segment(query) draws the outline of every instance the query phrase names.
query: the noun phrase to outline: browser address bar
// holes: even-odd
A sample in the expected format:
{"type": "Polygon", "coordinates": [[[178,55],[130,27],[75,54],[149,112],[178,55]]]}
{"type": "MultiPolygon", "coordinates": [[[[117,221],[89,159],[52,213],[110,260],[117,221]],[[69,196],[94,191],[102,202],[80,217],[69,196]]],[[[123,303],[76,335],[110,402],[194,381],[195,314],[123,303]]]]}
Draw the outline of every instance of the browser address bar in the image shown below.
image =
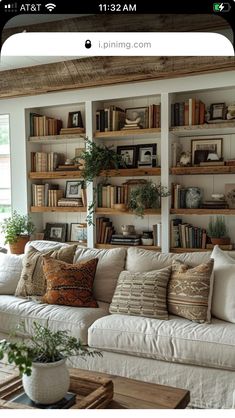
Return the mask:
{"type": "Polygon", "coordinates": [[[126,32],[116,33],[110,32],[74,33],[30,33],[25,32],[16,34],[7,39],[3,45],[1,53],[2,56],[89,56],[192,56],[234,56],[234,50],[232,44],[225,36],[215,33],[207,33],[163,32],[159,33],[145,32],[126,32]]]}

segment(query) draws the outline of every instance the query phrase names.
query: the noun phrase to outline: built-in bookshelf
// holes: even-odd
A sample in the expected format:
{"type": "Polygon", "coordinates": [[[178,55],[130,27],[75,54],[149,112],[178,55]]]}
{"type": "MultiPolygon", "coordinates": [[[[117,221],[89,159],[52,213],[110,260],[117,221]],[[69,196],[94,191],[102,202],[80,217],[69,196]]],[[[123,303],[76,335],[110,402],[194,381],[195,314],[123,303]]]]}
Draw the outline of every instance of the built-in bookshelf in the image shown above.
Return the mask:
{"type": "Polygon", "coordinates": [[[224,215],[232,242],[235,242],[235,207],[206,209],[202,208],[173,208],[171,202],[171,197],[161,199],[161,209],[146,209],[142,217],[137,216],[126,206],[125,210],[112,207],[99,207],[96,194],[97,185],[104,181],[118,188],[131,179],[139,180],[144,179],[159,183],[171,190],[173,183],[182,185],[182,188],[199,187],[203,192],[203,200],[208,201],[213,193],[225,193],[225,184],[235,184],[235,165],[226,162],[235,158],[235,119],[218,121],[208,120],[208,111],[214,103],[233,104],[235,95],[234,71],[223,73],[176,79],[133,83],[125,85],[92,88],[81,91],[58,92],[52,95],[19,99],[25,111],[26,130],[23,136],[26,142],[27,186],[27,199],[22,198],[33,218],[40,233],[48,222],[59,222],[74,223],[85,222],[89,204],[95,201],[94,211],[91,216],[93,224],[88,227],[88,246],[99,248],[115,248],[114,244],[97,242],[96,229],[96,219],[101,216],[109,218],[116,233],[120,235],[123,225],[134,225],[137,234],[153,230],[153,225],[162,223],[162,245],[140,246],[155,251],[171,251],[180,253],[186,251],[210,251],[206,248],[177,248],[171,244],[172,238],[171,224],[173,219],[182,218],[182,223],[206,230],[210,216],[224,215]],[[129,168],[121,168],[102,171],[97,179],[87,187],[87,205],[76,207],[41,206],[32,204],[32,185],[58,184],[59,190],[65,190],[67,182],[74,180],[83,182],[82,171],[78,166],[68,170],[59,170],[46,167],[43,171],[32,170],[32,156],[38,153],[58,154],[64,156],[63,166],[65,160],[74,158],[76,149],[85,148],[85,138],[113,148],[133,146],[138,154],[141,145],[156,145],[156,166],[136,166],[129,168]],[[172,145],[177,144],[181,152],[192,153],[192,139],[217,139],[221,138],[223,143],[222,149],[224,165],[202,166],[194,165],[192,160],[188,166],[181,166],[173,157],[172,145]],[[69,113],[80,112],[83,122],[83,130],[76,133],[59,133],[60,127],[67,129],[69,113]],[[138,108],[145,119],[126,125],[126,109],[132,111],[138,108]],[[32,133],[32,114],[39,115],[37,130],[32,133]],[[46,134],[50,128],[45,125],[50,118],[61,122],[51,122],[51,135],[42,135],[42,128],[46,134]],[[180,125],[172,124],[172,108],[180,125]],[[177,115],[174,104],[181,103],[181,114],[177,115]],[[56,133],[52,128],[52,124],[58,128],[56,133]],[[191,116],[186,114],[191,110],[191,116]],[[100,124],[103,124],[100,132],[100,124]]]}

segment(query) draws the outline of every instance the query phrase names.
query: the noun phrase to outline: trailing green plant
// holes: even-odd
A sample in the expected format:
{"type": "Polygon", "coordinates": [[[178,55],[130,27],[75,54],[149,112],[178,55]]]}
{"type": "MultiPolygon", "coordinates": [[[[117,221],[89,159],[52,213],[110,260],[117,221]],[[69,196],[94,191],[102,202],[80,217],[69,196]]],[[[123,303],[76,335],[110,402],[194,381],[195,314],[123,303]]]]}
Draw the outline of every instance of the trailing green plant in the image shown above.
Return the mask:
{"type": "Polygon", "coordinates": [[[25,327],[23,323],[19,328],[23,329],[26,340],[13,342],[5,340],[0,341],[0,361],[6,353],[9,363],[13,363],[18,367],[20,374],[31,375],[32,367],[32,362],[51,363],[73,356],[79,356],[83,358],[90,356],[94,357],[95,355],[102,356],[101,352],[95,351],[89,351],[82,343],[82,342],[74,337],[68,335],[68,330],[52,332],[47,326],[43,326],[37,322],[33,322],[33,335],[25,334],[25,327]]]}
{"type": "Polygon", "coordinates": [[[16,212],[18,211],[13,211],[12,216],[9,217],[4,219],[1,228],[2,233],[4,233],[5,237],[5,244],[9,243],[10,244],[17,242],[18,238],[23,235],[27,235],[29,236],[35,231],[35,227],[31,219],[28,215],[22,215],[18,213],[16,212]]]}
{"type": "Polygon", "coordinates": [[[227,228],[225,222],[224,217],[220,216],[217,216],[215,219],[211,217],[210,218],[207,231],[209,237],[214,238],[220,238],[227,237],[227,228]]]}
{"type": "MultiPolygon", "coordinates": [[[[101,171],[106,170],[106,180],[109,176],[108,171],[112,169],[118,169],[123,163],[122,157],[110,146],[103,145],[99,145],[92,141],[86,138],[85,140],[86,144],[86,148],[77,158],[76,156],[76,161],[82,160],[84,167],[82,171],[82,176],[87,183],[92,182],[96,177],[100,175],[101,171]]],[[[86,218],[86,223],[87,221],[88,225],[93,225],[92,217],[96,203],[97,190],[94,186],[93,191],[93,201],[89,204],[88,209],[88,214],[86,218]]]]}
{"type": "Polygon", "coordinates": [[[161,198],[170,196],[170,193],[166,187],[160,184],[156,184],[151,181],[147,181],[146,183],[141,184],[131,191],[130,196],[129,209],[134,212],[138,216],[143,217],[145,209],[155,208],[160,208],[161,202],[161,198]]]}

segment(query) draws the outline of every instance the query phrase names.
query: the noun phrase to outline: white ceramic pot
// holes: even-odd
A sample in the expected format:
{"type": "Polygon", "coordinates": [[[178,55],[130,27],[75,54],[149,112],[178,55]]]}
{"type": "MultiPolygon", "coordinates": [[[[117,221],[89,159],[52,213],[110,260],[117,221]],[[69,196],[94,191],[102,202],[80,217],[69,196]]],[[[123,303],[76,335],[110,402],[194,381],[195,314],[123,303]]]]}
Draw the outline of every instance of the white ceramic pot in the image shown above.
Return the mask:
{"type": "Polygon", "coordinates": [[[53,363],[38,363],[34,362],[32,366],[32,372],[30,376],[23,375],[22,381],[25,392],[31,400],[37,403],[44,404],[51,404],[55,403],[63,398],[68,391],[70,383],[69,373],[66,364],[66,359],[61,360],[53,363]]]}

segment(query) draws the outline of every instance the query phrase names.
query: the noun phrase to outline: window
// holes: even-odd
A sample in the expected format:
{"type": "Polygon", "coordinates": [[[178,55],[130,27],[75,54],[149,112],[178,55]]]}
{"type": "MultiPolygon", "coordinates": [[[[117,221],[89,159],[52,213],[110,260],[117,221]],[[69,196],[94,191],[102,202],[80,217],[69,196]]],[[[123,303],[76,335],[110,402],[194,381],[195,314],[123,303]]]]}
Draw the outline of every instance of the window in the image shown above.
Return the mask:
{"type": "MultiPolygon", "coordinates": [[[[9,115],[0,115],[0,224],[3,219],[9,215],[11,210],[11,189],[10,166],[10,155],[9,132],[9,115]]],[[[4,238],[0,231],[0,246],[3,245],[4,238]]]]}

